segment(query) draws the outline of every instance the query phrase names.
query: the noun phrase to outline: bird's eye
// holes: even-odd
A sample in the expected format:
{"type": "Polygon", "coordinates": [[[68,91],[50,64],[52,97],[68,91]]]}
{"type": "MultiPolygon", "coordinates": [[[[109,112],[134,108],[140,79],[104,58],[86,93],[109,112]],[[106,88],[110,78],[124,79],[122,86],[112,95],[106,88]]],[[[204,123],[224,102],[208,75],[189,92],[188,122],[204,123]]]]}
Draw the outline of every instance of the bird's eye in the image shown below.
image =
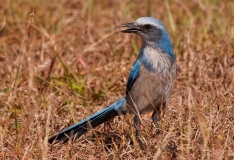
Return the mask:
{"type": "Polygon", "coordinates": [[[153,27],[149,24],[145,24],[147,25],[144,25],[144,28],[147,30],[149,30],[153,27]]]}

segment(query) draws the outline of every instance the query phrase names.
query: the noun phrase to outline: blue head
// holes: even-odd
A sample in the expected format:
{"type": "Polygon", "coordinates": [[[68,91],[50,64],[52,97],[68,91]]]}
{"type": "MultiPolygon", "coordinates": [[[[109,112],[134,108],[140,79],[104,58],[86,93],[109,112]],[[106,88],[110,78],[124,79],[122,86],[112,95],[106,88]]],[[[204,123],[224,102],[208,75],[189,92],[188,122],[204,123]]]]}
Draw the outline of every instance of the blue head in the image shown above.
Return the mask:
{"type": "Polygon", "coordinates": [[[171,42],[170,37],[165,27],[158,19],[151,17],[144,17],[137,19],[135,22],[131,23],[123,24],[122,27],[128,27],[129,29],[124,30],[121,32],[128,33],[134,33],[138,34],[142,37],[143,41],[143,45],[150,45],[151,47],[163,49],[162,50],[165,52],[171,55],[174,55],[171,42]]]}

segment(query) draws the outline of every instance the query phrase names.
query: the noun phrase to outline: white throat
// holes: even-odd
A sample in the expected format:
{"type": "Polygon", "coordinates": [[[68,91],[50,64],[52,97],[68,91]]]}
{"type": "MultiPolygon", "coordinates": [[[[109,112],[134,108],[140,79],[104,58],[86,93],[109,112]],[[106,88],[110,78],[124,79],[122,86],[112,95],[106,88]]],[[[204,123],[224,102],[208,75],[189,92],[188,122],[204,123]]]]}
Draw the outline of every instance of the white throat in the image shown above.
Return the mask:
{"type": "Polygon", "coordinates": [[[169,55],[164,52],[159,48],[153,48],[148,46],[143,49],[142,61],[141,61],[148,70],[151,70],[155,72],[160,73],[165,72],[170,70],[172,66],[171,58],[170,55],[169,55]]]}

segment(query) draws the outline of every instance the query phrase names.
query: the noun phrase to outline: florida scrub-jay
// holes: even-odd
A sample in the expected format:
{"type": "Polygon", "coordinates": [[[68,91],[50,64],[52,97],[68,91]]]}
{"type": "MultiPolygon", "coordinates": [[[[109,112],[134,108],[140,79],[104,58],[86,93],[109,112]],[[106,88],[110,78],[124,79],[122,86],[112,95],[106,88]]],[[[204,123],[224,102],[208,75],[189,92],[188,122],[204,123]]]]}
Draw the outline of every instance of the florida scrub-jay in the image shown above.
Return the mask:
{"type": "Polygon", "coordinates": [[[174,54],[170,37],[165,27],[158,19],[151,17],[143,17],[136,20],[135,22],[123,24],[122,27],[127,27],[128,29],[121,31],[125,33],[134,33],[139,35],[142,39],[142,45],[141,49],[129,75],[126,90],[126,96],[120,99],[111,105],[87,118],[52,136],[47,142],[51,143],[55,140],[65,142],[70,139],[73,140],[79,137],[85,133],[91,128],[94,128],[103,123],[116,116],[129,113],[134,114],[134,123],[136,130],[137,136],[139,136],[139,130],[141,122],[140,115],[148,112],[152,112],[152,121],[156,126],[159,119],[161,111],[164,110],[167,105],[172,92],[176,76],[176,58],[174,54]]]}

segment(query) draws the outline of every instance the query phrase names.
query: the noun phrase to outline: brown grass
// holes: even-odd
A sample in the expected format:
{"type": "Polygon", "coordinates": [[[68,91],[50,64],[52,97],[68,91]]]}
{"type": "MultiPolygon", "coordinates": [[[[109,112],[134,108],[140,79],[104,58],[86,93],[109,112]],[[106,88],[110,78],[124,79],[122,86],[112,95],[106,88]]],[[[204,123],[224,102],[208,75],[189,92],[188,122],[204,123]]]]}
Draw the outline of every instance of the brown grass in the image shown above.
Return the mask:
{"type": "Polygon", "coordinates": [[[34,0],[16,1],[0,1],[0,71],[1,77],[0,82],[0,159],[7,159],[230,159],[234,158],[234,33],[234,4],[232,0],[215,1],[211,0],[201,1],[178,0],[158,1],[116,1],[84,0],[56,1],[34,0]],[[131,115],[117,117],[111,123],[111,129],[107,125],[101,125],[72,143],[51,145],[46,142],[49,136],[81,120],[112,103],[124,95],[128,75],[135,60],[141,44],[140,38],[134,35],[127,35],[119,32],[120,23],[130,22],[140,17],[149,15],[158,18],[165,24],[171,36],[178,63],[178,77],[173,96],[159,124],[164,133],[156,135],[149,115],[143,116],[143,124],[142,133],[148,148],[144,153],[136,141],[131,115]]]}

